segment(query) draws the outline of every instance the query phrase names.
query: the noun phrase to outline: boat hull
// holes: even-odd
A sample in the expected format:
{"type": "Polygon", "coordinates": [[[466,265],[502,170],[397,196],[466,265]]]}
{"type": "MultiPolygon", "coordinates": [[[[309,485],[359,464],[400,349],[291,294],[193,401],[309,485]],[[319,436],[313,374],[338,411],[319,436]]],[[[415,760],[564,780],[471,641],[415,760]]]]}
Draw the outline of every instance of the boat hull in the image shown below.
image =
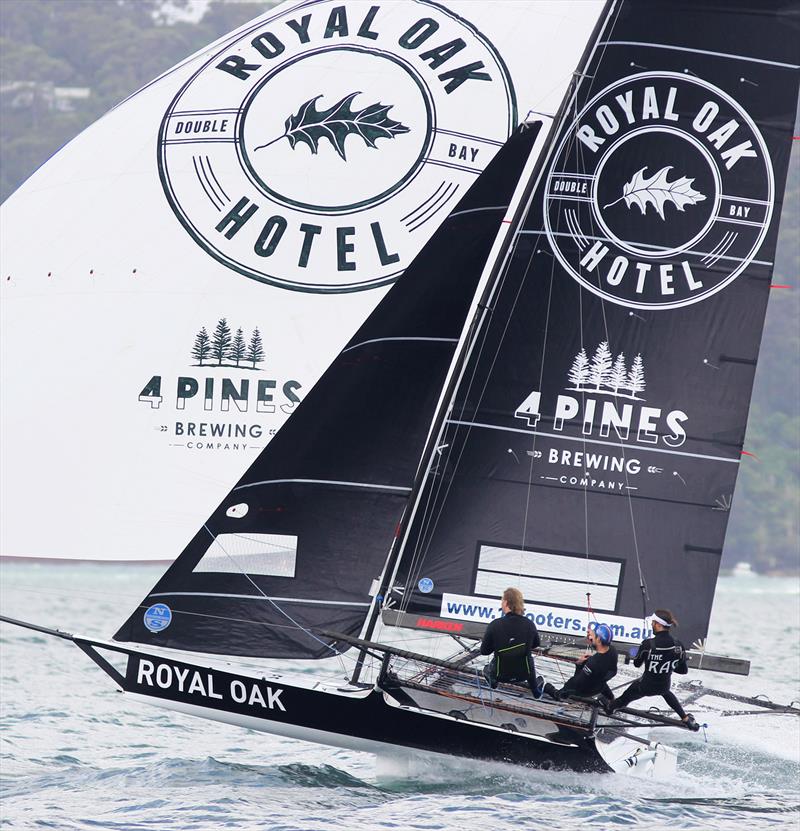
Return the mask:
{"type": "Polygon", "coordinates": [[[546,769],[565,769],[582,772],[611,772],[589,734],[566,729],[546,719],[537,719],[537,735],[518,732],[511,720],[504,727],[475,723],[456,710],[457,715],[430,712],[404,704],[385,691],[374,688],[304,686],[282,677],[260,678],[177,661],[145,653],[128,653],[127,670],[121,685],[135,700],[181,712],[282,736],[356,750],[386,754],[402,750],[503,762],[546,769]],[[552,733],[556,741],[543,734],[552,733]]]}

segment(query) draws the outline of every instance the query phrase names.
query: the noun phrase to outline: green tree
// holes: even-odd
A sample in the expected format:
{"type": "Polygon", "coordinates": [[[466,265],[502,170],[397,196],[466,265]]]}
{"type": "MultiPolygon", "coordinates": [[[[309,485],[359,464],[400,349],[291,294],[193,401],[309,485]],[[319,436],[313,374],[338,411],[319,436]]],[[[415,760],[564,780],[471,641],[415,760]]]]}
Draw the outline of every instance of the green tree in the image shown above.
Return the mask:
{"type": "Polygon", "coordinates": [[[179,19],[168,10],[187,6],[187,0],[45,0],[0,0],[0,77],[6,90],[0,97],[0,201],[4,200],[34,171],[67,142],[112,107],[190,55],[269,8],[274,2],[211,3],[198,23],[179,19]],[[73,111],[60,111],[37,99],[31,106],[21,105],[18,96],[7,90],[15,82],[89,88],[90,98],[74,102],[73,111]]]}
{"type": "Polygon", "coordinates": [[[794,141],[784,201],[772,284],[789,285],[789,289],[771,290],[744,447],[758,458],[746,456],[742,459],[723,554],[723,565],[732,566],[738,561],[750,562],[756,570],[798,573],[800,569],[800,372],[800,277],[800,147],[794,141]]]}

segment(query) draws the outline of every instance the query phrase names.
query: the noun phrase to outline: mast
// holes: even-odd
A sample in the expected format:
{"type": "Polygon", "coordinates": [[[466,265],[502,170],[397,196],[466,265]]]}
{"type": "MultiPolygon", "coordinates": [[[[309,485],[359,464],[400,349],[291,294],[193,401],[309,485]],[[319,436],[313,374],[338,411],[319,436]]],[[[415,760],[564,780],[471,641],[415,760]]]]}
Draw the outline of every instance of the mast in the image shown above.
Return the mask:
{"type": "MultiPolygon", "coordinates": [[[[421,496],[429,476],[442,435],[466,366],[484,323],[491,314],[491,301],[509,258],[519,228],[529,210],[538,184],[554,151],[557,139],[585,78],[584,71],[592,59],[619,0],[609,0],[601,16],[548,133],[537,138],[509,207],[514,210],[510,219],[505,219],[489,257],[471,308],[469,322],[465,327],[454,355],[431,425],[414,484],[371,604],[362,635],[362,639],[369,640],[375,629],[383,600],[394,582],[421,496]],[[546,141],[547,145],[544,153],[542,146],[546,141]]],[[[355,684],[362,672],[365,653],[361,650],[351,680],[355,684]]]]}

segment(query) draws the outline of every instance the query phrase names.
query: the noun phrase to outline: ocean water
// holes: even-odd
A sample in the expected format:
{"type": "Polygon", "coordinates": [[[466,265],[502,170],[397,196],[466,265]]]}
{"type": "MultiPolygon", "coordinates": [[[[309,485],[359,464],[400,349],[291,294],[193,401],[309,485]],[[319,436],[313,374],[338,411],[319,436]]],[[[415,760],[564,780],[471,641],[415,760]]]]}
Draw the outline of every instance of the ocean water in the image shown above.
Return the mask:
{"type": "MultiPolygon", "coordinates": [[[[388,759],[283,739],[134,704],[116,691],[109,679],[70,643],[2,624],[0,630],[0,827],[20,829],[278,829],[310,831],[392,829],[616,829],[800,829],[800,719],[796,716],[748,716],[711,720],[704,736],[674,730],[661,736],[681,750],[677,774],[661,781],[640,781],[623,776],[547,772],[465,761],[426,760],[401,766],[388,759]]],[[[800,581],[790,578],[738,577],[719,580],[709,639],[709,651],[752,658],[752,676],[742,678],[702,673],[704,684],[751,694],[762,693],[782,702],[800,698],[800,581]]],[[[160,566],[31,564],[0,561],[0,604],[3,614],[88,635],[108,638],[159,576],[160,566]]]]}

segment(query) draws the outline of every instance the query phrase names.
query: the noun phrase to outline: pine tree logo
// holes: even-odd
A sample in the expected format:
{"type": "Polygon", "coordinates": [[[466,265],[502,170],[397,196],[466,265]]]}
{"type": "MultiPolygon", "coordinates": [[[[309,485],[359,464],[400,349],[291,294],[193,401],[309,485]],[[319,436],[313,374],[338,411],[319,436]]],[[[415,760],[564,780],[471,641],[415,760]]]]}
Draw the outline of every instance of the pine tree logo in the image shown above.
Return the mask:
{"type": "Polygon", "coordinates": [[[234,361],[236,366],[238,367],[245,354],[246,346],[244,339],[242,328],[239,328],[234,336],[232,344],[229,350],[229,358],[234,361]]]}
{"type": "Polygon", "coordinates": [[[202,327],[196,336],[191,352],[191,357],[197,366],[235,367],[245,369],[259,369],[256,365],[264,361],[265,355],[261,334],[257,327],[253,330],[248,343],[240,326],[233,335],[226,318],[222,317],[217,323],[213,335],[209,336],[206,327],[202,327]]]}
{"type": "Polygon", "coordinates": [[[260,333],[258,328],[255,328],[253,332],[247,349],[246,360],[252,362],[252,368],[256,368],[256,363],[264,361],[264,351],[260,333]]]}
{"type": "Polygon", "coordinates": [[[216,359],[218,366],[222,366],[223,359],[228,358],[231,341],[231,333],[226,318],[221,318],[216,326],[211,343],[211,350],[212,358],[216,359]]]}
{"type": "Polygon", "coordinates": [[[603,341],[598,346],[590,360],[584,348],[577,354],[567,375],[570,386],[565,387],[566,390],[604,394],[639,401],[646,400],[638,394],[644,392],[646,386],[642,356],[637,354],[628,370],[623,352],[613,357],[607,341],[603,341]]]}
{"type": "Polygon", "coordinates": [[[196,361],[198,366],[203,366],[205,361],[210,355],[211,350],[210,343],[210,338],[204,326],[198,333],[190,356],[196,361]]]}

